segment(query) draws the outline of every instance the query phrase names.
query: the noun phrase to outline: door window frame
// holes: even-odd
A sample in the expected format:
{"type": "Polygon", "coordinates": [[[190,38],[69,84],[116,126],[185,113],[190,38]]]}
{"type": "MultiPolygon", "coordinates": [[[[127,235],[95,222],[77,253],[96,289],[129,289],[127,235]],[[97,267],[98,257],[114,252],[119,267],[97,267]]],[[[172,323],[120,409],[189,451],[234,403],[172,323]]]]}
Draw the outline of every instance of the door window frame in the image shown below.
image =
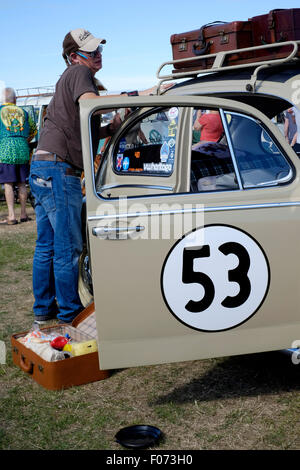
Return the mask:
{"type": "MultiPolygon", "coordinates": [[[[91,100],[84,100],[80,102],[81,124],[82,139],[88,136],[88,143],[82,151],[89,154],[89,170],[91,174],[87,175],[88,171],[86,170],[87,183],[92,186],[94,196],[99,200],[106,201],[111,201],[119,197],[105,198],[96,189],[96,179],[93,170],[93,162],[91,130],[91,119],[94,112],[100,109],[130,107],[147,108],[170,107],[175,106],[183,108],[201,108],[206,109],[216,108],[222,113],[237,113],[258,122],[272,137],[290,166],[293,172],[293,177],[284,184],[290,184],[293,180],[295,176],[295,167],[291,154],[294,154],[293,150],[288,151],[284,144],[282,145],[269,125],[269,118],[258,110],[248,105],[225,98],[211,97],[203,95],[195,96],[184,96],[165,95],[161,96],[134,97],[135,99],[129,97],[105,98],[102,97],[91,100]]],[[[171,193],[169,192],[162,194],[145,195],[141,194],[127,197],[132,198],[143,198],[189,194],[188,191],[171,193]]],[[[182,169],[182,134],[180,137],[180,144],[177,149],[178,154],[176,166],[178,171],[182,169]]],[[[226,116],[223,115],[222,120],[225,132],[227,133],[228,145],[231,140],[228,130],[226,116]]],[[[187,130],[186,126],[182,124],[180,128],[180,132],[187,136],[187,130]]],[[[240,190],[257,189],[261,189],[262,186],[250,188],[243,188],[240,190]]],[[[235,158],[235,163],[237,164],[234,151],[230,150],[232,159],[235,158]]],[[[120,137],[118,131],[113,139],[116,140],[120,137]]],[[[190,155],[191,149],[191,138],[188,151],[190,155]]],[[[235,192],[240,189],[234,189],[225,191],[235,192]]],[[[190,178],[190,172],[187,177],[189,183],[190,178]]],[[[239,170],[236,174],[240,176],[239,170]]],[[[204,194],[203,193],[192,193],[194,194],[204,194]]],[[[85,164],[87,163],[87,159],[85,159],[85,164]]]]}

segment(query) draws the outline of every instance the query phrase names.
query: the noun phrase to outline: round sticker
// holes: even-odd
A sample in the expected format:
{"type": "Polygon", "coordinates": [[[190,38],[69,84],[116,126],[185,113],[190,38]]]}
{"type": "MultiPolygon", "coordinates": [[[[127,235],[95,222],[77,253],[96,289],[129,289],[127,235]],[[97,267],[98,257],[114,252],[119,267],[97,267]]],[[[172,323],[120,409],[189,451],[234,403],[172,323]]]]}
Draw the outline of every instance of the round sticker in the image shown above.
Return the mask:
{"type": "Polygon", "coordinates": [[[234,227],[223,225],[209,225],[201,228],[185,236],[174,245],[166,258],[161,275],[161,283],[164,300],[172,314],[181,322],[194,329],[210,332],[222,331],[236,327],[254,315],[266,297],[270,280],[269,264],[265,254],[259,244],[247,233],[234,227]]]}
{"type": "Polygon", "coordinates": [[[170,120],[176,119],[178,115],[178,109],[177,107],[173,107],[171,108],[170,108],[168,112],[168,116],[170,120]]]}

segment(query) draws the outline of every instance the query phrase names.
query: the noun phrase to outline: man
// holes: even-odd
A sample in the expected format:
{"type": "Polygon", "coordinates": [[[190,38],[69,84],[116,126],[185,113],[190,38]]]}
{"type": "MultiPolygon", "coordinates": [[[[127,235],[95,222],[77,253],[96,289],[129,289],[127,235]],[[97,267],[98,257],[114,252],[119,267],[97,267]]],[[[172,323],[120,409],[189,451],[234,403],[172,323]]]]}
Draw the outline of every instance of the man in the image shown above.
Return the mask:
{"type": "Polygon", "coordinates": [[[14,204],[14,184],[18,184],[18,192],[21,208],[20,222],[24,222],[31,220],[28,216],[26,210],[27,195],[26,180],[29,175],[29,156],[30,154],[28,142],[33,138],[37,131],[35,123],[25,110],[16,105],[16,96],[15,91],[11,88],[5,88],[3,91],[2,101],[5,101],[0,107],[0,184],[4,184],[5,197],[8,209],[8,216],[6,220],[0,222],[0,224],[15,225],[18,223],[15,213],[14,204]]]}
{"type": "Polygon", "coordinates": [[[292,108],[294,113],[296,126],[295,133],[291,143],[291,145],[296,153],[299,154],[300,154],[300,109],[297,107],[295,106],[292,108]]]}
{"type": "Polygon", "coordinates": [[[293,108],[288,108],[284,113],[284,135],[289,144],[291,144],[295,135],[297,131],[297,127],[294,113],[293,108]]]}
{"type": "MultiPolygon", "coordinates": [[[[80,178],[83,167],[80,132],[79,101],[99,96],[94,74],[102,68],[102,49],[107,40],[94,37],[91,33],[79,27],[65,36],[63,43],[63,58],[68,66],[57,83],[54,96],[48,107],[37,150],[32,159],[30,179],[31,190],[36,200],[37,239],[33,265],[33,289],[35,298],[34,311],[36,322],[41,323],[57,317],[61,323],[70,323],[83,308],[78,293],[78,261],[82,250],[81,219],[82,196],[80,178]]],[[[100,118],[95,117],[94,125],[98,132],[97,139],[111,136],[120,124],[118,117],[105,127],[100,128],[100,118]]],[[[152,90],[144,90],[143,94],[150,94],[152,90]]]]}
{"type": "Polygon", "coordinates": [[[194,130],[201,131],[200,141],[201,143],[210,142],[217,142],[223,134],[223,127],[221,119],[218,110],[208,110],[206,113],[201,115],[194,124],[194,130]]]}

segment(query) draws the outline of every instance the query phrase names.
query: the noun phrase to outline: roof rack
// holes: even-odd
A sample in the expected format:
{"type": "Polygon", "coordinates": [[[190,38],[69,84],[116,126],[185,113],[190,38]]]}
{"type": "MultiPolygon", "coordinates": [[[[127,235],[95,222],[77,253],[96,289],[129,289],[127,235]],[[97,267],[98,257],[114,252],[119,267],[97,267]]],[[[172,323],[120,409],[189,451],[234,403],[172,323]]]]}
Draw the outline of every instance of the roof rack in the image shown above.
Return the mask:
{"type": "Polygon", "coordinates": [[[21,89],[17,89],[16,92],[16,97],[19,98],[25,98],[43,96],[51,96],[54,94],[55,88],[54,86],[46,86],[44,87],[27,88],[21,89]]]}
{"type": "Polygon", "coordinates": [[[289,61],[297,60],[296,56],[299,50],[300,41],[285,41],[287,42],[282,42],[233,50],[198,56],[164,62],[159,68],[156,75],[159,80],[158,87],[158,94],[160,94],[160,87],[163,82],[184,78],[194,78],[199,75],[206,74],[213,72],[220,72],[230,70],[242,69],[246,67],[256,67],[247,86],[247,91],[251,92],[255,91],[255,87],[258,73],[261,69],[271,66],[279,65],[289,61]],[[246,52],[253,52],[265,49],[276,48],[281,48],[287,46],[293,46],[292,52],[284,57],[284,58],[252,61],[247,63],[232,65],[224,65],[229,55],[236,54],[240,54],[246,52]],[[182,72],[173,70],[171,74],[167,75],[160,75],[162,69],[168,65],[172,65],[181,64],[184,69],[184,62],[200,61],[214,58],[214,60],[211,67],[204,69],[197,69],[196,67],[190,70],[182,72]]]}

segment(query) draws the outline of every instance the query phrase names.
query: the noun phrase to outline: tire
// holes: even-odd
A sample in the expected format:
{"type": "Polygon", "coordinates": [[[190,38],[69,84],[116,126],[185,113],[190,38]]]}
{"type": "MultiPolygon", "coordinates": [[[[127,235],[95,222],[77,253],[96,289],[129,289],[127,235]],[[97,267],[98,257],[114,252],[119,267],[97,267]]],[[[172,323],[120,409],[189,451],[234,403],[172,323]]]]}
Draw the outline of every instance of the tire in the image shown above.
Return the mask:
{"type": "Polygon", "coordinates": [[[83,306],[85,307],[90,304],[93,300],[93,294],[92,279],[90,271],[89,262],[89,258],[86,246],[85,245],[79,260],[79,273],[78,290],[79,296],[83,306]]]}

